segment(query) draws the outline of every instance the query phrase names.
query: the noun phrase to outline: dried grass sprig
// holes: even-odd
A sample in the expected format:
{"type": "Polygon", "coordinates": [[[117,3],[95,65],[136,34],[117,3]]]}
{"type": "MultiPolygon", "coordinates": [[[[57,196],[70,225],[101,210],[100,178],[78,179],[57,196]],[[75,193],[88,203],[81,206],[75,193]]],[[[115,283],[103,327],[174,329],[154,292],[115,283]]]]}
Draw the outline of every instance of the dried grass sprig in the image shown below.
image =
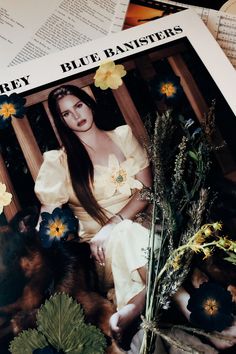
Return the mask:
{"type": "Polygon", "coordinates": [[[142,326],[141,326],[144,330],[144,332],[150,331],[151,332],[156,334],[154,335],[158,335],[170,345],[177,349],[181,350],[185,353],[194,354],[205,354],[205,351],[202,351],[190,346],[185,344],[184,342],[177,339],[169,333],[167,332],[163,329],[158,328],[156,323],[154,322],[149,322],[147,321],[143,318],[142,326]]]}
{"type": "MultiPolygon", "coordinates": [[[[219,332],[213,332],[215,333],[210,332],[206,332],[197,328],[189,327],[181,325],[170,325],[171,328],[175,328],[180,329],[184,331],[199,335],[209,339],[214,339],[221,340],[226,342],[230,345],[234,344],[232,341],[232,337],[224,335],[223,335],[219,332]]],[[[163,325],[166,326],[166,325],[167,324],[163,325]]]]}
{"type": "MultiPolygon", "coordinates": [[[[154,181],[152,194],[149,193],[149,201],[151,196],[153,205],[152,224],[150,233],[148,278],[145,320],[148,322],[161,320],[163,309],[168,308],[172,296],[179,288],[186,278],[191,268],[192,257],[195,251],[191,242],[193,237],[202,225],[209,195],[208,190],[205,186],[206,180],[210,167],[210,148],[202,129],[194,127],[194,123],[191,119],[187,121],[183,117],[177,116],[170,110],[161,115],[157,113],[150,142],[147,147],[148,154],[153,168],[154,181]],[[159,248],[155,250],[155,243],[158,228],[161,241],[159,248]]],[[[141,353],[149,353],[155,340],[155,333],[150,328],[146,328],[141,353]]],[[[209,120],[212,115],[213,109],[209,115],[209,120]]],[[[207,248],[202,247],[207,252],[207,248]]]]}

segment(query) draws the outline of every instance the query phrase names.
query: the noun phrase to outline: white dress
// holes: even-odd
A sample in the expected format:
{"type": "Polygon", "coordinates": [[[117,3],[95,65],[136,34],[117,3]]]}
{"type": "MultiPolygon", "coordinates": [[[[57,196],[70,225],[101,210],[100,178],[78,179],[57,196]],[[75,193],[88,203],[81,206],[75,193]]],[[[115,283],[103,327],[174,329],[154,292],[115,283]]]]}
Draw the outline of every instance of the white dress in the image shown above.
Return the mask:
{"type": "MultiPolygon", "coordinates": [[[[123,220],[112,229],[105,255],[106,261],[105,267],[99,272],[105,288],[109,288],[114,283],[117,305],[118,309],[122,308],[127,303],[145,287],[137,269],[147,264],[146,251],[148,245],[149,231],[139,224],[130,220],[123,220]]],[[[128,125],[124,125],[119,127],[112,131],[106,132],[123,153],[126,160],[120,163],[114,154],[109,155],[108,166],[94,165],[94,181],[92,189],[95,197],[98,202],[104,209],[108,217],[110,217],[121,210],[128,202],[135,190],[142,188],[142,184],[134,177],[137,173],[148,166],[149,162],[146,154],[144,150],[137,141],[128,125]]],[[[48,206],[57,206],[61,204],[68,203],[74,213],[79,219],[80,229],[79,235],[83,241],[88,241],[100,230],[101,226],[87,213],[78,200],[73,190],[67,164],[67,156],[63,149],[58,150],[54,150],[44,153],[44,161],[40,169],[35,185],[35,192],[42,204],[48,206]]]]}

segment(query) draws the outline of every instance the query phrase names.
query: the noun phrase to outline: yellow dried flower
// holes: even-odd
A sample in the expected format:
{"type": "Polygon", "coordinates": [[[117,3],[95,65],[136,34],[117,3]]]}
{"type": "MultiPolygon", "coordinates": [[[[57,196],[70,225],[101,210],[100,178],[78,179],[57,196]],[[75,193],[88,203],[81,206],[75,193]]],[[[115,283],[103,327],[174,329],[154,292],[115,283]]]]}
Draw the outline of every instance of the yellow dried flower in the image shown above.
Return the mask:
{"type": "Polygon", "coordinates": [[[221,237],[218,242],[218,244],[226,249],[230,249],[232,246],[232,241],[230,240],[226,237],[221,237]]]}
{"type": "Polygon", "coordinates": [[[201,245],[195,242],[193,242],[193,243],[189,245],[190,249],[194,252],[197,253],[201,251],[202,247],[201,245]]]}
{"type": "Polygon", "coordinates": [[[110,61],[100,65],[100,67],[98,68],[94,77],[96,87],[100,87],[102,90],[106,90],[107,88],[116,89],[120,86],[121,86],[123,82],[121,78],[126,75],[126,70],[125,70],[123,65],[115,65],[114,61],[110,61]]]}
{"type": "Polygon", "coordinates": [[[205,259],[211,256],[212,252],[210,248],[206,247],[207,248],[203,248],[202,251],[204,254],[204,258],[202,259],[205,259]]]}
{"type": "Polygon", "coordinates": [[[177,255],[174,259],[171,264],[174,270],[178,270],[180,267],[180,259],[181,259],[180,255],[177,255]]]}
{"type": "Polygon", "coordinates": [[[16,110],[13,104],[11,103],[6,103],[2,104],[2,105],[0,109],[0,115],[3,116],[4,119],[6,119],[16,114],[16,110]]]}
{"type": "Polygon", "coordinates": [[[222,230],[222,224],[218,222],[216,222],[212,224],[212,227],[215,228],[213,229],[217,231],[218,230],[222,230]]]}
{"type": "Polygon", "coordinates": [[[177,90],[176,86],[170,81],[166,82],[163,82],[161,85],[160,90],[161,94],[166,95],[168,97],[172,97],[176,94],[177,90]]]}
{"type": "Polygon", "coordinates": [[[212,229],[211,231],[210,227],[207,227],[204,231],[205,236],[207,236],[207,237],[211,235],[212,235],[212,229]]]}
{"type": "Polygon", "coordinates": [[[205,239],[204,234],[200,231],[199,231],[195,234],[194,243],[201,245],[203,242],[204,244],[205,239]]]}

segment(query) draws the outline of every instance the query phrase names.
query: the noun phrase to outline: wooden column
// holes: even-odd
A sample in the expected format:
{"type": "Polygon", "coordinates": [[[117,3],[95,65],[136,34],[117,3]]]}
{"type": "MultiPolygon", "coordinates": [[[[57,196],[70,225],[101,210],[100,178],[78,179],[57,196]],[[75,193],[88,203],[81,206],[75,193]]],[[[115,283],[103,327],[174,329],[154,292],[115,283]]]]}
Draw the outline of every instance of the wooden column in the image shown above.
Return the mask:
{"type": "Polygon", "coordinates": [[[127,89],[124,83],[123,85],[118,88],[119,89],[113,90],[113,94],[124,118],[127,123],[131,127],[132,131],[137,139],[141,142],[143,142],[143,139],[148,139],[148,135],[139,114],[127,89]]]}
{"type": "MultiPolygon", "coordinates": [[[[182,87],[188,99],[190,104],[194,111],[199,122],[204,125],[205,120],[205,116],[207,115],[209,108],[196,83],[191,73],[185,63],[180,54],[178,54],[167,58],[172,68],[176,75],[180,77],[182,87]]],[[[234,159],[231,153],[220,132],[217,126],[211,137],[210,143],[216,148],[215,155],[221,168],[224,175],[226,175],[233,171],[236,171],[236,164],[234,159]]]]}
{"type": "Polygon", "coordinates": [[[29,123],[26,117],[22,118],[24,119],[13,119],[12,121],[12,125],[14,129],[17,138],[20,145],[25,158],[33,179],[35,180],[37,176],[38,172],[43,160],[42,155],[36,141],[29,123]]]}
{"type": "Polygon", "coordinates": [[[61,146],[61,140],[58,133],[56,128],[52,117],[48,106],[48,101],[44,101],[43,104],[43,106],[46,112],[48,118],[55,134],[58,141],[61,146]]]}
{"type": "Polygon", "coordinates": [[[208,111],[208,106],[196,84],[196,83],[192,76],[191,72],[190,72],[180,54],[178,54],[167,58],[172,68],[176,75],[180,77],[181,81],[181,86],[182,86],[186,96],[187,97],[194,112],[200,123],[201,123],[205,120],[204,116],[208,111]]]}
{"type": "Polygon", "coordinates": [[[12,199],[11,203],[7,206],[4,207],[4,214],[8,222],[9,221],[10,221],[20,209],[21,209],[20,204],[13,186],[2,156],[0,153],[0,182],[5,184],[7,192],[11,193],[12,195],[12,199]]]}

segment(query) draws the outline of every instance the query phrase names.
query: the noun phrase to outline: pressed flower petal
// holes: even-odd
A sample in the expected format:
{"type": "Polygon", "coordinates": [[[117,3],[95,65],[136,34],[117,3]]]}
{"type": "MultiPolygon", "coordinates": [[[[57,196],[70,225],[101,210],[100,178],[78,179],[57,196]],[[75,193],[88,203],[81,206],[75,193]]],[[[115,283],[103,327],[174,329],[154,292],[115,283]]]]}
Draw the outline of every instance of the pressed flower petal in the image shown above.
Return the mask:
{"type": "Polygon", "coordinates": [[[123,162],[121,163],[121,167],[129,171],[129,175],[131,176],[135,176],[140,170],[138,165],[133,157],[129,158],[123,162]]]}
{"type": "Polygon", "coordinates": [[[103,70],[98,71],[100,70],[98,70],[95,75],[94,78],[96,81],[100,81],[104,79],[105,73],[104,71],[103,73],[103,70]]]}
{"type": "Polygon", "coordinates": [[[10,125],[12,118],[10,117],[6,119],[5,120],[3,116],[0,116],[0,129],[4,129],[8,127],[10,125]]]}
{"type": "Polygon", "coordinates": [[[129,177],[127,183],[128,181],[128,183],[132,189],[141,189],[143,188],[143,184],[139,181],[138,180],[133,178],[134,177],[129,177]]]}
{"type": "Polygon", "coordinates": [[[112,89],[116,89],[120,86],[121,86],[123,82],[121,78],[117,75],[113,75],[107,78],[107,82],[108,86],[112,89]]]}
{"type": "Polygon", "coordinates": [[[14,93],[9,96],[5,95],[1,95],[0,98],[0,129],[3,129],[9,126],[11,122],[12,117],[19,118],[23,118],[25,113],[25,109],[24,105],[26,101],[26,99],[21,97],[19,94],[14,93]]]}
{"type": "Polygon", "coordinates": [[[1,105],[0,110],[0,115],[3,116],[4,119],[6,119],[16,114],[16,110],[14,105],[11,103],[5,103],[1,105]]]}
{"type": "Polygon", "coordinates": [[[95,85],[96,87],[100,87],[102,90],[106,90],[108,87],[109,89],[109,87],[106,81],[100,80],[102,81],[96,82],[98,81],[95,81],[95,85]]]}
{"type": "Polygon", "coordinates": [[[67,238],[68,234],[72,234],[77,235],[78,233],[78,219],[75,217],[70,209],[55,208],[51,214],[46,212],[41,214],[42,220],[40,224],[40,228],[39,233],[40,237],[43,247],[49,248],[55,241],[63,240],[67,238]]]}
{"type": "Polygon", "coordinates": [[[111,183],[108,183],[104,186],[106,186],[106,195],[107,197],[112,196],[114,195],[116,191],[116,187],[115,184],[111,183]]]}
{"type": "Polygon", "coordinates": [[[104,80],[106,77],[108,75],[113,72],[114,68],[115,68],[115,66],[114,62],[106,62],[108,63],[101,64],[97,71],[96,72],[95,77],[94,75],[94,79],[99,79],[99,78],[104,80]]]}
{"type": "Polygon", "coordinates": [[[217,284],[208,282],[201,285],[198,289],[195,289],[190,298],[188,303],[187,308],[191,313],[190,315],[190,319],[193,324],[202,328],[208,331],[221,331],[228,327],[232,324],[233,320],[233,306],[231,294],[226,290],[217,284]]]}
{"type": "Polygon", "coordinates": [[[1,95],[0,96],[0,106],[4,103],[8,102],[9,97],[5,94],[1,95]]]}
{"type": "Polygon", "coordinates": [[[100,87],[103,90],[108,89],[106,88],[117,89],[122,83],[121,77],[123,77],[126,73],[122,64],[117,65],[112,61],[101,64],[100,66],[97,70],[94,76],[95,84],[96,87],[100,87]]]}
{"type": "Polygon", "coordinates": [[[2,183],[0,183],[0,195],[4,193],[6,190],[6,185],[2,183]]]}
{"type": "Polygon", "coordinates": [[[183,90],[180,83],[180,78],[177,76],[173,74],[174,75],[162,76],[161,78],[161,74],[158,78],[151,80],[150,85],[151,89],[158,100],[163,100],[163,99],[168,103],[174,103],[175,101],[180,99],[180,98],[183,94],[183,90]]]}
{"type": "MultiPolygon", "coordinates": [[[[97,166],[95,163],[94,168],[99,175],[104,175],[101,177],[107,176],[105,175],[109,175],[108,171],[110,171],[110,170],[108,166],[98,165],[97,166]]],[[[99,179],[99,176],[98,177],[99,179]]]]}
{"type": "Polygon", "coordinates": [[[177,88],[175,86],[173,82],[169,81],[164,81],[166,82],[162,82],[160,86],[160,93],[167,96],[169,99],[169,97],[173,97],[176,93],[177,92],[177,88]]]}
{"type": "Polygon", "coordinates": [[[112,172],[114,169],[118,171],[120,167],[120,164],[117,158],[114,154],[110,154],[108,160],[108,167],[112,172]]]}
{"type": "Polygon", "coordinates": [[[12,194],[7,192],[5,192],[3,196],[2,194],[0,197],[1,202],[3,205],[4,206],[8,205],[8,203],[9,205],[12,199],[12,194]]]}
{"type": "Polygon", "coordinates": [[[6,191],[6,185],[2,183],[0,183],[0,213],[2,213],[3,209],[3,207],[9,205],[12,199],[12,194],[7,192],[6,191]]]}
{"type": "Polygon", "coordinates": [[[125,185],[119,186],[118,185],[117,189],[121,194],[128,195],[130,196],[131,194],[131,189],[129,185],[127,184],[123,184],[125,185]]]}
{"type": "Polygon", "coordinates": [[[130,195],[133,188],[141,189],[143,186],[141,182],[135,179],[131,173],[134,169],[132,168],[133,164],[133,159],[126,160],[120,163],[116,156],[114,154],[110,154],[108,158],[108,166],[95,165],[96,174],[95,177],[95,184],[97,189],[103,188],[107,197],[108,196],[114,195],[116,191],[122,194],[130,195]],[[131,171],[129,170],[131,166],[131,171]]]}
{"type": "Polygon", "coordinates": [[[119,64],[120,65],[116,65],[114,71],[115,74],[121,77],[125,76],[127,72],[126,71],[124,68],[124,66],[119,64]]]}
{"type": "Polygon", "coordinates": [[[109,71],[113,71],[115,67],[115,63],[112,61],[108,61],[106,62],[102,64],[101,64],[99,69],[104,72],[109,71]]]}

